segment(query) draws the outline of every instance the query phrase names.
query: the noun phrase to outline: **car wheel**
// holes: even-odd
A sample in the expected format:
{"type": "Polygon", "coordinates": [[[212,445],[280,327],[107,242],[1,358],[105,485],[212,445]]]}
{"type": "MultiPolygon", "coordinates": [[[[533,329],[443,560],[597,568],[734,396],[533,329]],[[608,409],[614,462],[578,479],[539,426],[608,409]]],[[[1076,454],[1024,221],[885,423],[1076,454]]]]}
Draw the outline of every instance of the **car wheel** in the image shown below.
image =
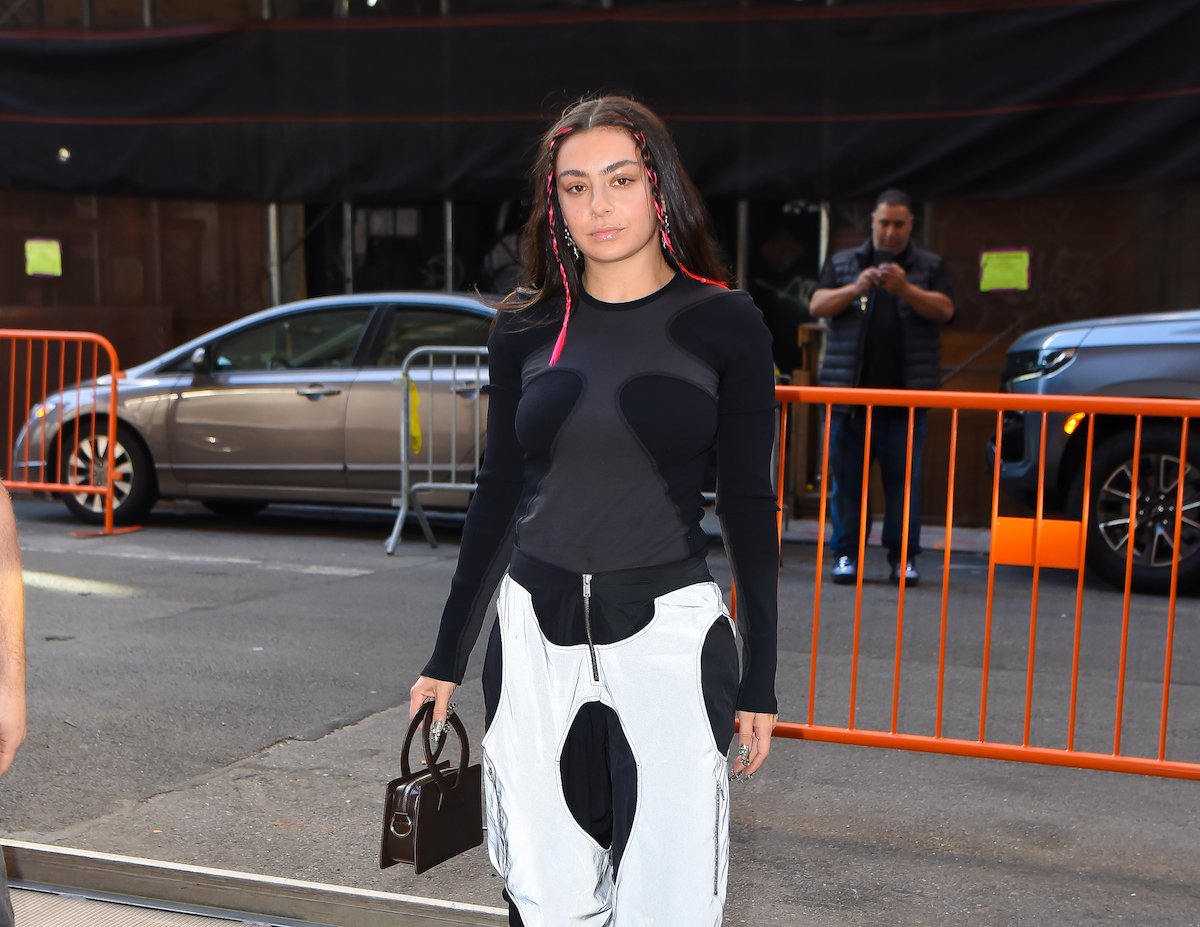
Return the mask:
{"type": "MultiPolygon", "coordinates": [[[[157,491],[151,458],[138,437],[125,425],[119,423],[114,451],[113,515],[114,523],[124,525],[135,523],[147,514],[156,501],[157,491]]],[[[84,434],[81,430],[69,452],[63,455],[62,482],[74,485],[103,485],[106,479],[108,433],[84,434]]],[[[92,524],[102,524],[104,520],[104,496],[97,493],[82,492],[63,495],[64,504],[78,518],[92,524]]],[[[97,429],[106,428],[105,423],[97,421],[97,429]]]]}
{"type": "Polygon", "coordinates": [[[211,512],[218,517],[230,519],[243,519],[251,517],[266,507],[267,503],[256,501],[228,500],[202,500],[202,504],[211,512]]]}
{"type": "MultiPolygon", "coordinates": [[[[1128,430],[1104,439],[1094,448],[1092,484],[1087,543],[1088,562],[1098,573],[1115,586],[1124,587],[1129,538],[1130,498],[1136,499],[1137,518],[1133,541],[1132,587],[1139,592],[1168,593],[1170,588],[1172,565],[1176,556],[1175,521],[1180,473],[1180,429],[1156,423],[1143,426],[1136,492],[1133,486],[1133,432],[1128,430]]],[[[1200,589],[1200,434],[1189,439],[1186,470],[1183,474],[1184,504],[1178,552],[1180,592],[1200,589]]],[[[1082,472],[1076,479],[1072,493],[1073,511],[1082,511],[1082,472]]]]}

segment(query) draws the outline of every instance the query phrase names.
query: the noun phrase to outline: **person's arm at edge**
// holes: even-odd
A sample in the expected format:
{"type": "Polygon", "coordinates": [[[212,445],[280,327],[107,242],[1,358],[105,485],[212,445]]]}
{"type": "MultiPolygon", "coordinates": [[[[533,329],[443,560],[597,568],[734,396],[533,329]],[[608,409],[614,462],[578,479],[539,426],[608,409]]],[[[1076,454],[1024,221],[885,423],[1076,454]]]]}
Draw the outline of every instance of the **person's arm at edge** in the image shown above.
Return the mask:
{"type": "Polygon", "coordinates": [[[11,767],[16,753],[26,734],[26,689],[24,625],[24,596],[20,556],[15,518],[6,489],[0,483],[0,775],[11,767]]]}

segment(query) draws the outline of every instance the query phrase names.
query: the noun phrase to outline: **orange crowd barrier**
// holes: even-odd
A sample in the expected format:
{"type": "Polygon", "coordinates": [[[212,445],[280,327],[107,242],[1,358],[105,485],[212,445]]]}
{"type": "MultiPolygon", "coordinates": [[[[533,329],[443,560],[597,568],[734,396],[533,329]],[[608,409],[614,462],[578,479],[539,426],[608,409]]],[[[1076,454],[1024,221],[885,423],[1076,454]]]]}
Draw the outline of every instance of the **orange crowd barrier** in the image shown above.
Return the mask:
{"type": "Polygon", "coordinates": [[[105,411],[116,406],[119,365],[114,346],[100,335],[78,332],[0,329],[0,383],[4,384],[0,408],[0,432],[5,438],[0,474],[8,489],[71,494],[102,516],[103,533],[113,534],[114,481],[119,477],[114,456],[117,420],[105,411]]]}
{"type": "MultiPolygon", "coordinates": [[[[886,574],[869,568],[870,456],[845,490],[860,495],[858,571],[853,583],[835,587],[827,573],[835,555],[827,548],[831,480],[821,479],[815,548],[790,544],[783,551],[785,568],[813,571],[812,616],[781,616],[781,642],[797,632],[809,651],[805,720],[779,723],[775,733],[784,737],[1200,780],[1200,692],[1194,666],[1200,651],[1200,607],[1181,592],[1181,559],[1194,568],[1200,545],[1200,459],[1189,465],[1189,447],[1196,458],[1200,401],[783,386],[776,390],[781,404],[781,459],[787,452],[788,409],[798,402],[821,407],[820,474],[829,474],[831,414],[855,407],[864,424],[866,447],[881,408],[907,419],[905,523],[912,503],[914,423],[919,408],[948,421],[949,435],[945,460],[926,444],[923,492],[945,489],[944,523],[925,526],[926,539],[941,534],[940,571],[927,568],[920,587],[878,585],[886,574]],[[984,491],[990,483],[991,523],[972,530],[987,543],[956,554],[955,492],[984,491]],[[1046,449],[1054,428],[1062,429],[1077,487],[1066,512],[1048,512],[1047,499],[1063,495],[1048,479],[1046,449]],[[1033,496],[1017,504],[1002,487],[1000,462],[1031,452],[1037,468],[1028,467],[1033,496]],[[1124,559],[1123,591],[1086,576],[1089,544],[1106,544],[1106,557],[1124,559]],[[1132,445],[1126,461],[1107,452],[1102,472],[1093,470],[1099,442],[1115,447],[1116,434],[1132,445]],[[959,435],[967,418],[990,439],[965,446],[959,435]],[[1011,427],[1014,416],[1031,416],[1024,448],[1005,448],[1022,436],[1011,427]],[[1137,591],[1151,571],[1164,588],[1155,596],[1137,591]],[[1181,671],[1174,664],[1178,648],[1186,657],[1181,671]]],[[[779,460],[780,510],[787,461],[779,460]]],[[[903,532],[901,561],[909,558],[907,531],[903,532]]]]}

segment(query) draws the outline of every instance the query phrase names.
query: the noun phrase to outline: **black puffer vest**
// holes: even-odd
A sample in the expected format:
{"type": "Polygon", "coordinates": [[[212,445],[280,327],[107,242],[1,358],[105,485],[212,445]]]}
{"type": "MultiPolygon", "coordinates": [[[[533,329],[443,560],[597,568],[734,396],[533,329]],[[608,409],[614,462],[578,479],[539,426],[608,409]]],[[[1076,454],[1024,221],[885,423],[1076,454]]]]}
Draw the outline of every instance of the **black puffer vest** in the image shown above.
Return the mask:
{"type": "MultiPolygon", "coordinates": [[[[867,313],[860,312],[856,301],[838,315],[826,319],[828,327],[824,357],[819,376],[819,386],[855,387],[860,383],[867,313]]],[[[904,387],[912,389],[937,389],[940,384],[940,324],[922,317],[902,300],[898,300],[902,337],[904,387]]],[[[861,247],[836,253],[831,260],[836,279],[833,287],[841,287],[854,282],[864,268],[870,265],[873,248],[870,238],[861,247]]],[[[910,243],[903,264],[909,280],[921,289],[928,289],[942,260],[939,256],[910,243]]]]}

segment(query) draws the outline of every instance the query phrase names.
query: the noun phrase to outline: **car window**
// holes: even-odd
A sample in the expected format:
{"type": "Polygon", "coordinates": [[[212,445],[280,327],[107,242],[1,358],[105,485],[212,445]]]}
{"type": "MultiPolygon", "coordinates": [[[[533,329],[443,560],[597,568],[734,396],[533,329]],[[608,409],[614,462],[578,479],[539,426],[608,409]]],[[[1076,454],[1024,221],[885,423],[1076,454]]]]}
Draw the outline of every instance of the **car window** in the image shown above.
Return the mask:
{"type": "MultiPolygon", "coordinates": [[[[389,309],[382,340],[382,346],[374,366],[389,367],[400,367],[409,351],[421,346],[481,347],[486,345],[490,323],[488,317],[449,307],[417,306],[396,306],[389,309]]],[[[435,358],[434,364],[448,364],[451,358],[435,358]]]]}
{"type": "Polygon", "coordinates": [[[258,324],[244,330],[227,335],[216,344],[213,354],[215,369],[219,371],[292,369],[334,369],[351,367],[367,321],[372,311],[370,306],[333,307],[297,313],[258,324]]]}

